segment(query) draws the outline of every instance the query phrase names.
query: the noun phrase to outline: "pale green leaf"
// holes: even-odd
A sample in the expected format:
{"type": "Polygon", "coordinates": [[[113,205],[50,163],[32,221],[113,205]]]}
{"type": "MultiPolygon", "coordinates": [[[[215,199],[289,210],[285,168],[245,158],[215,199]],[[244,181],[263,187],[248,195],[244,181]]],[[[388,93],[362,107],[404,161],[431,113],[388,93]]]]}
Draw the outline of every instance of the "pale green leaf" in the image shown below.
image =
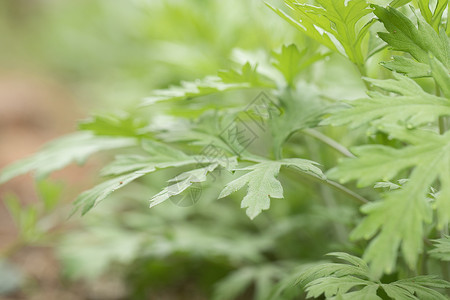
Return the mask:
{"type": "Polygon", "coordinates": [[[247,208],[246,213],[252,219],[261,213],[261,211],[269,209],[270,205],[270,198],[283,198],[283,189],[280,182],[276,178],[280,170],[281,166],[289,166],[294,167],[307,174],[323,179],[324,177],[321,171],[314,162],[301,159],[287,159],[279,161],[266,161],[241,169],[249,172],[232,181],[227,184],[218,197],[223,198],[235,192],[245,186],[248,186],[247,193],[241,203],[241,208],[247,208]]]}
{"type": "Polygon", "coordinates": [[[403,75],[396,75],[394,79],[383,80],[365,79],[374,85],[386,91],[398,94],[396,97],[386,95],[379,93],[370,93],[370,98],[345,102],[350,105],[350,109],[344,109],[335,113],[320,123],[323,125],[332,125],[334,126],[349,125],[352,129],[362,125],[370,124],[381,127],[385,124],[396,124],[399,122],[410,128],[436,121],[439,116],[446,116],[450,115],[450,100],[426,93],[415,81],[403,75]]]}
{"type": "Polygon", "coordinates": [[[300,3],[295,0],[285,0],[286,4],[294,16],[290,16],[283,12],[272,7],[271,8],[281,16],[286,19],[297,28],[305,33],[312,38],[333,50],[337,52],[339,48],[343,48],[343,51],[351,61],[359,65],[364,64],[364,56],[361,49],[361,42],[367,33],[368,26],[373,23],[370,21],[366,27],[361,27],[357,26],[358,22],[372,11],[366,1],[354,0],[347,1],[343,0],[317,0],[320,7],[308,4],[300,3]]]}
{"type": "MultiPolygon", "coordinates": [[[[422,237],[424,233],[424,224],[431,221],[431,208],[427,198],[430,187],[436,180],[447,182],[450,151],[450,134],[440,135],[428,131],[421,143],[400,149],[395,149],[381,145],[367,146],[356,149],[355,153],[358,158],[343,161],[339,166],[328,173],[331,178],[340,178],[343,182],[355,179],[363,186],[370,184],[380,179],[389,180],[406,168],[413,168],[408,181],[400,189],[385,194],[385,200],[364,205],[362,211],[368,215],[352,233],[352,238],[357,239],[361,238],[368,239],[373,238],[365,252],[364,257],[370,263],[375,275],[379,276],[383,273],[390,273],[394,270],[398,247],[401,248],[404,259],[413,270],[416,266],[417,256],[422,250],[422,237]],[[377,164],[377,168],[372,167],[377,164]]],[[[448,210],[439,212],[440,223],[449,218],[448,210]]],[[[402,133],[398,131],[395,135],[402,140],[402,135],[409,139],[407,130],[402,133]]],[[[441,199],[441,206],[448,206],[448,199],[441,199]]]]}
{"type": "Polygon", "coordinates": [[[79,132],[64,137],[54,141],[45,146],[42,150],[30,157],[16,162],[2,170],[0,174],[0,183],[5,182],[17,176],[33,171],[38,178],[44,177],[54,171],[61,169],[73,162],[80,164],[84,163],[89,156],[100,151],[135,146],[137,145],[137,140],[133,138],[98,136],[88,132],[79,132]]]}

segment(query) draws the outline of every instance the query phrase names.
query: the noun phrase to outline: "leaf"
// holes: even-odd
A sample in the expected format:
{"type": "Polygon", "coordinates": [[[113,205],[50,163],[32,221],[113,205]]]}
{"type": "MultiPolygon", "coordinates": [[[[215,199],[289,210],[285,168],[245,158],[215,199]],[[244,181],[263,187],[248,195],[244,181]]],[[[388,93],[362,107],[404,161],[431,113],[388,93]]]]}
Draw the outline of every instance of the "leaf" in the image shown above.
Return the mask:
{"type": "MultiPolygon", "coordinates": [[[[387,68],[407,75],[413,77],[424,77],[431,75],[429,64],[429,55],[431,54],[447,68],[450,66],[450,52],[449,39],[442,30],[439,35],[420,15],[416,15],[418,26],[416,27],[414,23],[406,16],[394,8],[390,7],[384,8],[373,4],[374,9],[374,13],[384,25],[388,33],[378,32],[379,37],[389,44],[393,50],[408,52],[416,61],[406,58],[394,57],[393,61],[384,64],[387,68]]],[[[428,0],[426,6],[428,10],[428,0]]]]}
{"type": "Polygon", "coordinates": [[[146,126],[147,127],[149,123],[130,114],[124,112],[119,114],[110,114],[96,115],[90,118],[79,123],[79,128],[82,130],[91,131],[96,135],[119,136],[125,136],[134,137],[141,136],[147,134],[146,126]]]}
{"type": "Polygon", "coordinates": [[[320,121],[321,116],[326,113],[328,106],[324,102],[320,100],[319,96],[315,90],[310,86],[302,83],[298,88],[298,92],[287,90],[279,96],[281,112],[280,116],[270,116],[268,121],[272,132],[273,142],[272,146],[276,154],[281,153],[283,143],[287,140],[292,133],[299,130],[309,128],[316,127],[320,121]]]}
{"type": "Polygon", "coordinates": [[[256,64],[253,68],[249,62],[246,62],[242,67],[240,71],[232,70],[223,70],[218,72],[218,76],[221,78],[224,83],[228,84],[232,84],[241,83],[250,85],[252,87],[274,87],[274,83],[268,78],[259,73],[258,73],[256,64]]]}
{"type": "Polygon", "coordinates": [[[412,278],[404,279],[388,284],[381,284],[382,287],[390,297],[401,300],[406,299],[435,300],[445,300],[449,298],[440,293],[434,290],[433,288],[440,288],[438,289],[450,288],[450,283],[439,279],[435,276],[418,276],[412,278]]]}
{"type": "Polygon", "coordinates": [[[412,78],[429,77],[431,73],[430,66],[424,63],[421,63],[409,58],[401,56],[393,56],[393,60],[386,62],[381,62],[381,65],[392,71],[395,71],[406,75],[412,78]]]}
{"type": "Polygon", "coordinates": [[[300,52],[295,44],[290,44],[289,46],[283,45],[281,49],[280,53],[272,52],[272,56],[274,57],[275,61],[273,62],[273,66],[280,71],[283,75],[288,85],[289,86],[293,87],[296,78],[302,70],[306,68],[313,63],[324,58],[331,53],[318,54],[316,49],[311,50],[310,46],[303,48],[300,52]]]}
{"type": "Polygon", "coordinates": [[[80,208],[83,215],[85,214],[96,205],[105,199],[115,191],[124,187],[138,178],[156,171],[156,170],[171,167],[177,167],[199,163],[194,157],[190,157],[177,150],[172,149],[168,146],[153,141],[147,140],[143,142],[143,147],[149,151],[154,156],[146,156],[128,155],[118,156],[116,160],[102,170],[102,174],[106,176],[117,176],[104,182],[91,189],[84,192],[78,196],[74,204],[76,210],[80,208]]]}
{"type": "Polygon", "coordinates": [[[180,86],[176,87],[174,86],[167,89],[155,90],[152,95],[146,98],[142,101],[141,106],[148,106],[161,101],[175,101],[186,100],[197,97],[205,96],[217,93],[239,89],[260,88],[271,88],[275,87],[274,83],[266,77],[258,73],[256,67],[252,67],[247,61],[242,67],[241,71],[230,70],[224,71],[219,71],[218,76],[209,76],[201,80],[197,80],[193,82],[182,81],[180,86]]]}
{"type": "Polygon", "coordinates": [[[449,54],[448,39],[441,36],[427,23],[421,17],[416,15],[418,23],[418,27],[406,16],[394,8],[390,7],[384,8],[377,5],[371,5],[375,8],[374,13],[384,25],[389,33],[378,32],[379,37],[389,44],[394,50],[407,52],[413,56],[419,62],[424,63],[428,63],[428,52],[432,54],[445,65],[449,65],[449,54]]]}
{"type": "Polygon", "coordinates": [[[281,267],[271,264],[267,265],[243,267],[232,273],[222,280],[217,283],[215,289],[213,300],[232,300],[237,298],[245,292],[253,283],[255,287],[254,298],[256,300],[267,300],[275,280],[279,278],[282,273],[281,267]]]}
{"type": "MultiPolygon", "coordinates": [[[[423,140],[411,139],[409,130],[397,130],[394,135],[401,140],[414,141],[418,143],[401,149],[395,149],[385,146],[378,145],[356,148],[354,152],[358,158],[343,160],[339,166],[327,173],[330,178],[340,178],[342,182],[357,179],[360,186],[368,185],[380,179],[385,180],[391,179],[401,171],[407,168],[412,168],[409,179],[402,188],[385,194],[385,200],[364,205],[362,211],[368,215],[351,234],[352,239],[369,239],[373,238],[365,252],[364,257],[370,264],[376,276],[380,276],[383,272],[390,273],[394,270],[398,247],[402,250],[403,257],[411,269],[415,269],[418,255],[423,251],[422,237],[424,233],[424,223],[430,223],[432,216],[431,209],[427,196],[431,185],[438,179],[442,184],[448,182],[450,154],[450,133],[439,135],[435,133],[429,132],[420,135],[423,140]]],[[[440,212],[438,222],[442,224],[449,219],[448,209],[440,212]]],[[[448,199],[441,199],[441,206],[449,207],[448,199]]]]}
{"type": "Polygon", "coordinates": [[[55,182],[48,180],[39,180],[36,184],[36,186],[39,197],[44,204],[45,211],[50,211],[54,209],[63,194],[64,189],[64,185],[59,182],[55,182]]]}
{"type": "Polygon", "coordinates": [[[134,146],[137,144],[137,140],[132,138],[114,137],[96,136],[91,133],[85,132],[79,132],[64,137],[51,142],[45,146],[42,150],[30,157],[19,161],[3,169],[0,174],[0,183],[3,183],[17,176],[30,172],[34,172],[37,177],[41,178],[74,162],[81,164],[91,155],[97,152],[101,151],[134,146]]]}
{"type": "Polygon", "coordinates": [[[432,257],[443,261],[450,261],[450,240],[449,236],[445,236],[445,237],[439,239],[433,240],[433,244],[434,248],[428,252],[432,257]]]}
{"type": "Polygon", "coordinates": [[[441,89],[444,95],[447,99],[450,99],[450,76],[449,69],[444,66],[441,62],[434,57],[430,57],[430,61],[431,71],[432,76],[435,80],[437,84],[441,89]]]}
{"type": "Polygon", "coordinates": [[[313,266],[305,270],[300,276],[298,281],[305,286],[308,297],[318,297],[323,294],[328,299],[359,299],[378,300],[383,299],[377,295],[378,288],[382,288],[390,298],[399,300],[410,299],[430,299],[448,299],[443,295],[432,288],[450,288],[450,283],[432,276],[419,276],[395,281],[388,284],[383,284],[376,280],[372,279],[369,269],[363,260],[357,257],[344,253],[329,253],[332,255],[351,264],[333,263],[326,263],[313,266]]]}
{"type": "Polygon", "coordinates": [[[375,86],[381,88],[386,91],[399,94],[395,97],[373,92],[369,94],[370,98],[354,100],[345,102],[350,105],[350,109],[344,109],[337,112],[321,122],[321,125],[331,125],[335,126],[348,125],[353,128],[368,124],[381,127],[385,124],[396,124],[400,122],[410,128],[416,127],[427,123],[434,122],[441,116],[446,116],[450,115],[450,101],[444,98],[435,96],[427,93],[416,83],[411,79],[402,75],[395,75],[395,79],[382,80],[370,79],[365,79],[375,86]]]}
{"type": "Polygon", "coordinates": [[[388,6],[395,8],[397,8],[407,4],[411,2],[411,0],[394,0],[388,4],[390,5],[388,6]]]}
{"type": "Polygon", "coordinates": [[[232,181],[227,184],[218,197],[223,198],[247,185],[248,187],[247,194],[243,199],[241,203],[241,208],[247,208],[246,213],[252,220],[263,211],[270,208],[270,198],[283,198],[283,189],[280,182],[276,178],[280,170],[281,166],[291,166],[297,168],[303,172],[316,177],[324,179],[324,177],[320,169],[316,167],[314,162],[301,159],[286,159],[279,161],[266,161],[241,169],[249,172],[232,181]]]}
{"type": "MultiPolygon", "coordinates": [[[[81,208],[83,215],[115,191],[124,187],[135,180],[141,177],[161,169],[172,167],[179,167],[189,165],[200,165],[209,164],[208,168],[214,164],[214,169],[219,165],[232,167],[235,162],[235,158],[222,158],[199,156],[189,156],[182,152],[169,146],[150,140],[144,140],[141,145],[152,156],[126,155],[118,156],[116,160],[102,170],[102,174],[106,176],[116,176],[79,195],[75,202],[76,209],[81,208]]],[[[194,170],[190,173],[197,175],[199,179],[203,176],[194,170]]],[[[152,206],[156,205],[155,200],[156,196],[152,198],[152,206]]],[[[175,178],[182,177],[184,173],[175,178]]],[[[194,182],[193,178],[189,178],[194,182]]]]}
{"type": "Polygon", "coordinates": [[[342,0],[317,0],[320,7],[307,4],[300,3],[295,0],[285,0],[286,4],[293,14],[293,16],[288,15],[282,11],[269,6],[273,10],[300,30],[320,43],[335,51],[342,47],[349,60],[361,66],[364,62],[364,58],[361,48],[361,44],[364,37],[367,33],[371,22],[362,27],[357,26],[358,21],[372,12],[367,1],[353,0],[348,1],[342,0]],[[338,41],[337,45],[334,41],[338,41]]]}
{"type": "Polygon", "coordinates": [[[157,194],[153,196],[150,200],[150,207],[153,207],[165,201],[173,196],[178,195],[190,187],[195,183],[200,183],[206,181],[207,177],[207,174],[215,170],[220,164],[215,163],[204,167],[195,169],[181,174],[169,180],[169,182],[176,182],[170,185],[157,194]]]}

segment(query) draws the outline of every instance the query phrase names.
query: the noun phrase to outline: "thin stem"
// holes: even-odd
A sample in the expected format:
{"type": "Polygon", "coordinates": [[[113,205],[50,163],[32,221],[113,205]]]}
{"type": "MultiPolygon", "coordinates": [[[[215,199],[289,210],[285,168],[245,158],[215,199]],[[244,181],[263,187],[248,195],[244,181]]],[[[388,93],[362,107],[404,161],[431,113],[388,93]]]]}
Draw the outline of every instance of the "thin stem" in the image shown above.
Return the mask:
{"type": "MultiPolygon", "coordinates": [[[[360,204],[366,204],[370,202],[369,200],[362,196],[356,193],[344,186],[334,181],[325,178],[321,178],[311,174],[306,173],[299,169],[291,167],[287,167],[290,169],[296,170],[299,175],[312,181],[321,183],[327,185],[337,191],[344,195],[360,204]]],[[[267,161],[267,159],[253,155],[251,156],[242,157],[241,159],[247,161],[258,162],[258,163],[262,162],[267,161]]]]}
{"type": "Polygon", "coordinates": [[[312,129],[306,129],[302,131],[302,132],[322,142],[347,157],[354,158],[356,157],[347,149],[347,148],[336,141],[316,130],[312,129]]]}
{"type": "MultiPolygon", "coordinates": [[[[447,120],[445,116],[441,116],[438,118],[439,132],[441,135],[445,133],[447,130],[447,120]]],[[[441,92],[438,84],[436,80],[435,81],[435,92],[436,96],[441,96],[441,92]]]]}
{"type": "MultiPolygon", "coordinates": [[[[445,261],[441,261],[441,265],[442,275],[444,280],[449,281],[450,279],[449,267],[449,263],[445,261]]],[[[441,238],[448,236],[448,226],[445,226],[441,231],[440,236],[441,234],[441,238]]]]}
{"type": "Polygon", "coordinates": [[[440,116],[438,121],[439,123],[439,132],[441,135],[445,133],[447,130],[447,124],[446,120],[447,121],[445,116],[440,116]]]}
{"type": "Polygon", "coordinates": [[[312,181],[321,183],[326,185],[337,191],[360,204],[366,204],[370,202],[369,200],[338,183],[328,179],[324,178],[320,178],[310,174],[302,172],[301,170],[294,168],[289,168],[296,170],[298,174],[305,178],[312,181]]]}
{"type": "Polygon", "coordinates": [[[366,204],[370,202],[369,200],[338,183],[328,179],[326,179],[322,181],[322,182],[327,185],[338,191],[361,204],[366,204]]]}
{"type": "MultiPolygon", "coordinates": [[[[338,207],[336,200],[330,188],[322,184],[319,184],[319,189],[320,193],[325,205],[328,209],[332,211],[336,211],[338,207]]],[[[316,141],[309,139],[305,139],[306,146],[309,150],[311,158],[315,161],[320,161],[320,156],[319,145],[316,141]]],[[[347,240],[348,233],[344,225],[340,223],[335,221],[333,222],[335,231],[337,236],[338,240],[344,244],[347,240]]]]}

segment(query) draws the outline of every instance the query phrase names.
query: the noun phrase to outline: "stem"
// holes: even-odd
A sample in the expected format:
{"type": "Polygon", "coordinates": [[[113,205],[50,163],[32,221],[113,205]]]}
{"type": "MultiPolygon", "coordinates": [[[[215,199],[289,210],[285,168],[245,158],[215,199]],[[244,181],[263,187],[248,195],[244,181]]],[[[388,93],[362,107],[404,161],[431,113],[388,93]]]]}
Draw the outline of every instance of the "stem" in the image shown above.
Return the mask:
{"type": "MultiPolygon", "coordinates": [[[[441,265],[442,275],[444,280],[449,281],[450,279],[449,267],[449,263],[446,261],[441,261],[441,265]]],[[[448,226],[444,226],[444,227],[441,231],[441,238],[448,236],[448,226]]]]}
{"type": "MultiPolygon", "coordinates": [[[[360,204],[366,204],[372,202],[364,197],[356,193],[344,186],[334,181],[324,178],[320,178],[314,175],[306,173],[298,169],[294,168],[289,168],[297,171],[297,173],[303,177],[312,181],[321,183],[327,185],[333,189],[337,191],[360,204]]],[[[249,161],[258,163],[262,162],[267,161],[267,159],[259,157],[255,155],[243,157],[242,156],[241,160],[249,161]]]]}
{"type": "Polygon", "coordinates": [[[323,179],[307,173],[305,173],[295,168],[289,168],[296,170],[298,174],[307,179],[312,181],[321,183],[326,185],[337,191],[360,204],[366,204],[370,202],[369,200],[338,183],[328,179],[323,179]]]}
{"type": "MultiPolygon", "coordinates": [[[[363,64],[356,64],[357,67],[359,72],[362,77],[367,77],[367,74],[365,68],[363,64]]],[[[370,84],[365,80],[363,78],[363,82],[367,90],[371,90],[370,84]]]]}
{"type": "Polygon", "coordinates": [[[439,126],[439,132],[441,135],[445,133],[448,129],[447,122],[447,118],[444,116],[440,116],[438,120],[439,126]]]}
{"type": "Polygon", "coordinates": [[[354,156],[347,148],[336,141],[316,130],[312,129],[306,129],[302,131],[302,132],[320,141],[329,146],[338,152],[342,154],[347,157],[354,158],[355,158],[355,154],[354,156]]]}
{"type": "MultiPolygon", "coordinates": [[[[447,130],[447,120],[445,116],[441,116],[438,118],[439,132],[441,135],[445,133],[447,130]]],[[[435,79],[435,92],[436,96],[440,96],[441,94],[440,88],[439,87],[435,79]]]]}
{"type": "Polygon", "coordinates": [[[324,179],[326,180],[322,180],[323,183],[338,191],[361,204],[366,204],[370,202],[369,200],[338,183],[328,179],[324,179]]]}
{"type": "MultiPolygon", "coordinates": [[[[323,184],[319,184],[319,189],[320,193],[325,205],[328,209],[332,211],[337,211],[338,205],[334,196],[329,187],[327,187],[323,184]]],[[[320,151],[318,143],[310,139],[305,139],[306,145],[310,153],[311,158],[315,161],[320,161],[320,151]]],[[[335,221],[333,223],[337,238],[342,244],[346,243],[348,234],[346,229],[344,225],[340,223],[335,221]]]]}

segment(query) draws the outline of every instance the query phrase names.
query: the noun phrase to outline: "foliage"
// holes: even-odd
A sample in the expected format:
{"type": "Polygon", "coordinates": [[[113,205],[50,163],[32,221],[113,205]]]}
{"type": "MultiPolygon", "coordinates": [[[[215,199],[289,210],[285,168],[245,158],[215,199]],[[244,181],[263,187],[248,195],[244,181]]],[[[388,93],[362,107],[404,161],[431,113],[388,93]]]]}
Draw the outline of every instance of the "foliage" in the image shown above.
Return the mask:
{"type": "MultiPolygon", "coordinates": [[[[450,111],[450,49],[447,21],[448,1],[395,1],[374,4],[361,0],[338,0],[294,1],[286,0],[284,9],[269,3],[271,9],[299,30],[304,44],[290,44],[261,54],[242,51],[231,67],[219,70],[217,74],[155,91],[130,112],[98,114],[80,123],[79,132],[53,142],[36,154],[5,168],[0,175],[0,183],[31,171],[40,178],[73,162],[81,163],[94,153],[112,149],[118,156],[101,170],[103,182],[80,194],[73,210],[98,217],[86,226],[87,232],[77,231],[65,237],[60,245],[60,254],[73,277],[100,276],[115,262],[127,271],[136,300],[150,294],[147,283],[163,274],[176,278],[175,272],[157,270],[156,262],[169,269],[180,263],[194,268],[197,264],[208,265],[193,276],[183,274],[183,280],[206,285],[205,291],[216,299],[234,299],[248,295],[256,299],[292,299],[296,297],[336,299],[447,299],[448,224],[450,219],[450,134],[448,126],[450,111]],[[346,79],[349,96],[365,91],[368,95],[335,100],[322,90],[328,76],[346,79]],[[326,252],[345,263],[318,263],[326,252]],[[94,245],[85,242],[93,239],[100,242],[94,245]],[[392,61],[380,62],[391,55],[392,61]],[[245,209],[248,220],[238,207],[245,209]],[[84,245],[80,251],[74,244],[84,245]]],[[[10,208],[26,229],[37,221],[34,211],[23,209],[10,200],[10,208]]]]}

